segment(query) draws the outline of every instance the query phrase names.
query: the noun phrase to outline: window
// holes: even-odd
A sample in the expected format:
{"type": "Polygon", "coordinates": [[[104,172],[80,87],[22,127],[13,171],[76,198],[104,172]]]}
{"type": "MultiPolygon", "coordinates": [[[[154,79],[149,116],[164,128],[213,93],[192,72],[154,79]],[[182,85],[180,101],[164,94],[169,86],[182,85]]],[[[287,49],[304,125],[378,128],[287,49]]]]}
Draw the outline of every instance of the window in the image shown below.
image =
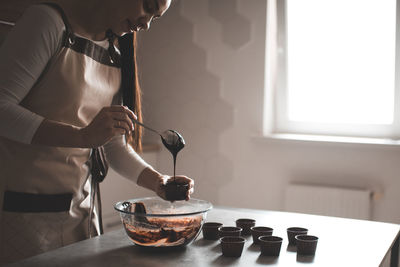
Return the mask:
{"type": "Polygon", "coordinates": [[[268,73],[267,78],[275,81],[268,86],[274,89],[273,132],[285,133],[332,135],[365,137],[394,138],[400,137],[400,100],[399,73],[396,55],[396,0],[275,0],[276,7],[269,2],[267,46],[268,73]],[[272,11],[276,11],[276,34],[274,34],[274,15],[272,11]]]}

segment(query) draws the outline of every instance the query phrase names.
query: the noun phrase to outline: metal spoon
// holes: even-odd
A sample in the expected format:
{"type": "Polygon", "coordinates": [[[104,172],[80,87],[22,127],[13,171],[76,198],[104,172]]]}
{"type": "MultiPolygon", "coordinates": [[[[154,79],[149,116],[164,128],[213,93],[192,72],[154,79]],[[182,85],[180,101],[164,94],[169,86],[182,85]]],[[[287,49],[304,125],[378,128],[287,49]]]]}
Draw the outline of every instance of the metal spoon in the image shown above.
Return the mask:
{"type": "Polygon", "coordinates": [[[176,154],[184,147],[185,143],[185,142],[181,134],[174,130],[166,130],[161,133],[147,126],[135,119],[132,119],[132,121],[144,128],[149,130],[159,135],[160,136],[163,143],[170,152],[176,157],[176,154]]]}

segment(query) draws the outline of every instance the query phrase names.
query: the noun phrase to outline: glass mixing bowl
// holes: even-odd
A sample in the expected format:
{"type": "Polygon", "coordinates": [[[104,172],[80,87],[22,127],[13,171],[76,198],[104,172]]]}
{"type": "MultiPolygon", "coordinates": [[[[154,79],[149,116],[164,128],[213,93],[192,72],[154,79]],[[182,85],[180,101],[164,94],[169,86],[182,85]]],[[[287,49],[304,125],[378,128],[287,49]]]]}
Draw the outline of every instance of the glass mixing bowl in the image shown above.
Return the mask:
{"type": "Polygon", "coordinates": [[[207,212],[212,208],[212,203],[203,200],[191,199],[188,201],[176,201],[174,202],[166,201],[158,197],[132,199],[116,203],[114,207],[120,214],[123,226],[127,234],[133,243],[140,246],[151,247],[170,247],[185,246],[191,243],[199,234],[206,217],[207,212]]]}

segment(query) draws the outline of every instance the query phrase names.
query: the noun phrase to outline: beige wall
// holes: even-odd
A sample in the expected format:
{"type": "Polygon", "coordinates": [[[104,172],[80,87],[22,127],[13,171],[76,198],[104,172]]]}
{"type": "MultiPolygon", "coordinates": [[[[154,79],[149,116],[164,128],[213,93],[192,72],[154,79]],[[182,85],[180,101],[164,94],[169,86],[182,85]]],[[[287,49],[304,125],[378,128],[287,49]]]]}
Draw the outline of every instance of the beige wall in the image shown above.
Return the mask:
{"type": "MultiPolygon", "coordinates": [[[[187,174],[195,179],[195,197],[209,200],[217,205],[224,205],[278,210],[282,209],[285,187],[291,180],[341,186],[361,187],[382,190],[384,194],[381,200],[374,202],[373,218],[377,220],[400,223],[400,154],[398,148],[387,146],[322,143],[275,140],[261,140],[253,137],[262,135],[262,117],[263,111],[265,24],[266,0],[178,0],[163,18],[153,24],[149,32],[141,33],[141,75],[144,93],[145,122],[159,129],[175,129],[182,133],[188,144],[178,157],[178,173],[187,174]]],[[[158,164],[162,171],[172,173],[172,158],[164,148],[161,153],[158,164]]],[[[158,140],[148,134],[146,140],[158,140]]]]}

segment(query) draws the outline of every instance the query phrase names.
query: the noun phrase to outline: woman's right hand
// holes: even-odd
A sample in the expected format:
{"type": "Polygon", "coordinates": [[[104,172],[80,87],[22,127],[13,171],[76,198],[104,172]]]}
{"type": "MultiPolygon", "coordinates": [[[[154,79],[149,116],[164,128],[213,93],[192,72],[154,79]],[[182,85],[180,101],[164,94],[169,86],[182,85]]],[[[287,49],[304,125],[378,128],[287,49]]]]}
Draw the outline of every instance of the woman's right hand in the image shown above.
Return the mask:
{"type": "Polygon", "coordinates": [[[126,106],[114,105],[109,107],[104,107],[95,117],[88,126],[81,129],[80,132],[84,148],[85,147],[89,147],[93,148],[101,146],[105,144],[115,136],[124,134],[129,135],[134,129],[134,125],[131,119],[137,119],[136,115],[130,110],[126,106]]]}

